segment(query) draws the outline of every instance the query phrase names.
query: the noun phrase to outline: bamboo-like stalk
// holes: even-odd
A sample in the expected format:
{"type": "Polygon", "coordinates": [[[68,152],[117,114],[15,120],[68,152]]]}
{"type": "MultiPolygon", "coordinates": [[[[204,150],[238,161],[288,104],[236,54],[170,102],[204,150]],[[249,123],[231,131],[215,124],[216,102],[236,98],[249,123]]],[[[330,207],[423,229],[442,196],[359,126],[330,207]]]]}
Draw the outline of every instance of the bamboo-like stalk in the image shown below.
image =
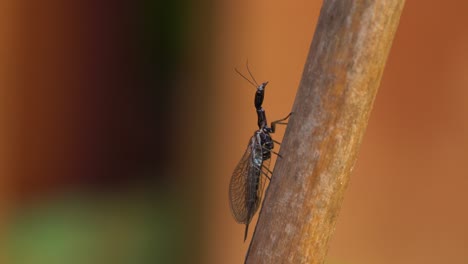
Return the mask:
{"type": "Polygon", "coordinates": [[[322,7],[314,38],[312,42],[293,109],[294,113],[290,120],[281,149],[282,158],[278,160],[246,259],[248,264],[275,263],[323,263],[328,249],[328,243],[333,233],[347,184],[354,165],[367,122],[404,4],[404,0],[355,0],[351,1],[325,0],[322,7]]]}

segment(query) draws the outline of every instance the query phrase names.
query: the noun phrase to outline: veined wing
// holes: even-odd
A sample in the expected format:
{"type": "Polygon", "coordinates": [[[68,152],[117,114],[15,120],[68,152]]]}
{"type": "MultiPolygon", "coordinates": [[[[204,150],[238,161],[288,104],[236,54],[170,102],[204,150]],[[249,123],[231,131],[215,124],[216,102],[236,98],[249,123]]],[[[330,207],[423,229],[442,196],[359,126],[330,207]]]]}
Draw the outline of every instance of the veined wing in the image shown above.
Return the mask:
{"type": "Polygon", "coordinates": [[[252,137],[243,156],[236,167],[233,173],[230,181],[229,190],[229,198],[231,211],[235,220],[239,223],[249,223],[249,215],[247,206],[248,184],[248,180],[251,169],[252,153],[253,153],[252,149],[254,137],[252,137]]]}
{"type": "Polygon", "coordinates": [[[265,163],[263,160],[262,149],[260,139],[256,133],[250,140],[246,150],[242,158],[235,169],[230,181],[229,191],[229,195],[231,210],[234,217],[237,222],[246,224],[250,223],[253,216],[259,208],[265,180],[262,175],[262,165],[269,165],[269,160],[265,163]]]}

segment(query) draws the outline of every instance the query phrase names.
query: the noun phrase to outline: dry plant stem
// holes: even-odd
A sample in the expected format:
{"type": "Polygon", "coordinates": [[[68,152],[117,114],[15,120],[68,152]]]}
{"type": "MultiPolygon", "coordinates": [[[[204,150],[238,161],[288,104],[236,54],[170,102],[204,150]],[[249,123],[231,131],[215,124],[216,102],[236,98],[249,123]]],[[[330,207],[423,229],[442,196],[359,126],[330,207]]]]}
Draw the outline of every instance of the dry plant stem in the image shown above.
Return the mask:
{"type": "Polygon", "coordinates": [[[301,82],[293,109],[294,113],[289,123],[280,153],[284,158],[278,160],[246,259],[248,264],[275,263],[324,263],[330,238],[333,233],[347,184],[356,159],[359,146],[366,127],[369,116],[405,0],[356,0],[352,1],[326,0],[323,4],[314,37],[305,66],[301,82]]]}

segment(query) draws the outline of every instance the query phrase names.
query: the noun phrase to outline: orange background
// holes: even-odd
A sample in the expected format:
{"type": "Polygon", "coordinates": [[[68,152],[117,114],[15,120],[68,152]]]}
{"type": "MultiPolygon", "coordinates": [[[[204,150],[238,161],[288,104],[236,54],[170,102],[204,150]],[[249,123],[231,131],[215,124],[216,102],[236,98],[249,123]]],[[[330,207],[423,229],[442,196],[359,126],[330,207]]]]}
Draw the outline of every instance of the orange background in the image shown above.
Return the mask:
{"type": "MultiPolygon", "coordinates": [[[[185,255],[193,263],[242,263],[249,243],[242,243],[244,227],[235,223],[229,210],[227,189],[231,173],[241,157],[257,122],[253,104],[254,88],[233,72],[234,66],[244,72],[247,58],[257,81],[269,81],[264,104],[269,122],[290,112],[321,7],[321,1],[196,1],[182,0],[171,6],[180,17],[176,25],[164,25],[165,19],[174,19],[159,6],[139,12],[147,2],[103,1],[42,1],[36,4],[24,1],[5,0],[0,2],[0,216],[2,242],[9,244],[17,238],[16,226],[21,215],[58,201],[75,212],[96,204],[109,210],[98,210],[105,222],[96,221],[98,227],[110,227],[103,240],[102,233],[87,239],[102,239],[101,263],[114,263],[110,257],[129,250],[125,243],[114,246],[115,229],[127,234],[142,232],[134,229],[136,220],[153,213],[161,224],[148,227],[162,243],[162,251],[171,252],[169,257],[185,255]],[[69,205],[66,199],[77,194],[79,206],[69,205]],[[178,45],[164,44],[167,37],[173,37],[178,45]],[[160,25],[161,33],[145,24],[160,25]],[[149,200],[151,210],[139,205],[149,200]],[[170,32],[182,29],[175,37],[170,32]]],[[[409,1],[405,6],[348,190],[329,250],[329,263],[345,264],[350,263],[464,263],[468,261],[468,215],[465,203],[468,198],[468,117],[468,3],[464,1],[409,1]]],[[[274,139],[281,140],[284,130],[280,128],[274,139]]],[[[19,247],[21,254],[29,255],[28,247],[19,247]]],[[[122,238],[131,244],[137,235],[122,238]]],[[[0,263],[29,263],[0,259],[0,263]]],[[[37,236],[40,244],[51,238],[37,236]]],[[[151,261],[146,263],[176,263],[174,259],[165,262],[151,261]]]]}
{"type": "MultiPolygon", "coordinates": [[[[407,1],[402,15],[356,166],[351,179],[329,252],[330,263],[463,263],[468,261],[468,215],[466,208],[468,181],[468,68],[468,5],[466,1],[407,1]]],[[[216,36],[219,40],[217,54],[217,83],[219,116],[227,116],[228,123],[217,121],[216,153],[222,153],[224,159],[215,170],[219,189],[212,194],[212,225],[207,254],[211,263],[241,263],[247,248],[247,244],[241,245],[243,226],[237,225],[230,217],[224,197],[229,175],[241,156],[248,138],[255,128],[256,117],[252,106],[253,88],[229,69],[234,65],[245,70],[244,62],[247,57],[258,81],[270,80],[264,104],[269,120],[277,119],[290,112],[322,1],[271,2],[267,1],[244,1],[240,4],[228,3],[222,8],[216,36]]]]}

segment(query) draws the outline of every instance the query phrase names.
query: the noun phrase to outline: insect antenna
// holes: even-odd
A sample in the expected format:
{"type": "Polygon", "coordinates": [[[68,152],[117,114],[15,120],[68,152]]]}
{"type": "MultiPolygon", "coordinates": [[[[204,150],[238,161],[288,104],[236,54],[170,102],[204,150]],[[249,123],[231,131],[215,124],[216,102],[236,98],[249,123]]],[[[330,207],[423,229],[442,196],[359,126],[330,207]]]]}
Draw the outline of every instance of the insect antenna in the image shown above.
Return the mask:
{"type": "Polygon", "coordinates": [[[257,85],[256,85],[250,80],[246,77],[238,70],[236,69],[238,68],[234,68],[234,69],[240,76],[246,80],[252,85],[256,88],[259,86],[257,85]]]}
{"type": "Polygon", "coordinates": [[[259,86],[258,83],[251,72],[249,68],[248,59],[246,62],[246,67],[247,69],[249,74],[255,83],[257,87],[259,86]]]}

